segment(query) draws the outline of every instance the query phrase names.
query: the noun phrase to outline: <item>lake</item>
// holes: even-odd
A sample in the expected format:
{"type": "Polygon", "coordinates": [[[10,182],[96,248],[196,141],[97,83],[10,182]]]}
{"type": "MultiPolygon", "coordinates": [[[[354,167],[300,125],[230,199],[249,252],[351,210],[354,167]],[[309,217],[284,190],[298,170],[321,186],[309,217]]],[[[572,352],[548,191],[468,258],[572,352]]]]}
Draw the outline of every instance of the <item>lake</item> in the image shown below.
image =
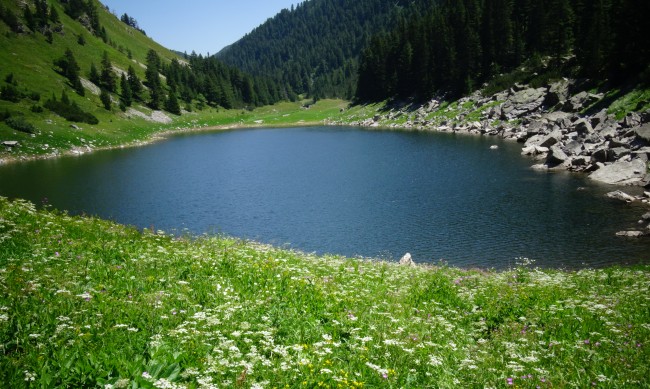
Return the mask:
{"type": "Polygon", "coordinates": [[[635,226],[644,208],[606,200],[602,195],[618,188],[594,183],[581,175],[564,172],[538,172],[529,168],[535,161],[520,156],[520,145],[495,138],[435,133],[376,131],[345,127],[310,127],[281,129],[253,129],[179,135],[145,147],[101,151],[77,157],[66,157],[0,166],[0,196],[25,198],[39,204],[44,202],[73,214],[86,213],[143,228],[159,229],[179,234],[225,234],[305,251],[398,260],[405,252],[410,252],[416,262],[447,263],[454,266],[508,268],[524,257],[535,260],[537,266],[572,268],[597,267],[613,264],[647,263],[650,241],[617,238],[614,232],[635,226]]]}

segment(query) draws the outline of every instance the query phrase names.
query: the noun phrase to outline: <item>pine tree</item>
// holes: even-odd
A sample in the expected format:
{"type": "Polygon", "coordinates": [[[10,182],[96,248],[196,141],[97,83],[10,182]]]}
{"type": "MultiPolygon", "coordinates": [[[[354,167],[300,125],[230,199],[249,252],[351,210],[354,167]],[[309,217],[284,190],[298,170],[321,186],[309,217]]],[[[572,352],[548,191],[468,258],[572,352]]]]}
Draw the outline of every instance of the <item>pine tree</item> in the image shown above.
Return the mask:
{"type": "Polygon", "coordinates": [[[129,66],[127,73],[127,77],[131,92],[133,97],[137,99],[141,98],[140,96],[143,89],[141,82],[137,75],[133,66],[129,66]]]}
{"type": "Polygon", "coordinates": [[[100,82],[100,86],[108,91],[113,93],[116,92],[117,83],[115,74],[113,72],[112,65],[109,58],[108,54],[105,50],[104,52],[101,64],[100,82]]]}
{"type": "Polygon", "coordinates": [[[49,19],[52,23],[57,24],[61,23],[60,22],[60,18],[58,12],[54,6],[55,5],[51,4],[49,10],[49,19]]]}
{"type": "Polygon", "coordinates": [[[84,96],[84,89],[79,76],[79,72],[80,68],[74,56],[73,52],[69,49],[67,49],[63,57],[59,58],[53,63],[60,68],[60,73],[68,79],[70,83],[73,88],[79,95],[84,96]]]}
{"type": "Polygon", "coordinates": [[[177,115],[181,115],[181,111],[180,106],[178,100],[174,91],[173,91],[171,92],[170,92],[168,97],[166,100],[165,105],[165,109],[169,112],[177,115]]]}
{"type": "Polygon", "coordinates": [[[112,105],[110,93],[105,89],[102,88],[101,91],[100,95],[100,99],[105,109],[109,111],[111,110],[112,105]]]}
{"type": "Polygon", "coordinates": [[[99,86],[101,82],[100,75],[98,71],[94,62],[92,62],[90,67],[89,78],[90,81],[99,86]]]}
{"type": "Polygon", "coordinates": [[[126,76],[122,73],[120,82],[121,96],[121,101],[124,106],[127,107],[131,106],[133,98],[131,88],[126,76]]]}
{"type": "Polygon", "coordinates": [[[164,96],[163,93],[159,72],[160,66],[160,59],[157,53],[152,49],[150,49],[147,54],[147,68],[145,74],[145,81],[150,93],[150,99],[149,106],[153,109],[159,109],[164,96]]]}

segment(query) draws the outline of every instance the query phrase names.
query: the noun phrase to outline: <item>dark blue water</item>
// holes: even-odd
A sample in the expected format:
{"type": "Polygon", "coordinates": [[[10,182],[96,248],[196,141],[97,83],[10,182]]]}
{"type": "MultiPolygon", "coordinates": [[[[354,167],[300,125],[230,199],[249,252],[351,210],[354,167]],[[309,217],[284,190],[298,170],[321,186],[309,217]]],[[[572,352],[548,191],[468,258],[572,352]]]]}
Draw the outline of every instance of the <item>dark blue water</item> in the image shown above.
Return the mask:
{"type": "Polygon", "coordinates": [[[603,194],[617,188],[595,184],[579,174],[535,172],[528,167],[534,162],[521,157],[519,145],[494,138],[438,134],[368,131],[352,128],[318,127],[312,128],[246,130],[179,136],[142,148],[105,151],[83,156],[0,166],[0,195],[25,198],[40,203],[44,197],[55,207],[75,213],[85,212],[143,228],[154,228],[173,232],[220,233],[313,252],[397,259],[409,251],[417,262],[447,261],[450,265],[504,268],[515,264],[519,257],[534,259],[539,266],[573,268],[646,262],[650,252],[650,241],[615,238],[614,232],[634,226],[644,209],[605,200],[603,194]],[[490,150],[491,144],[499,144],[499,150],[490,150]]]}

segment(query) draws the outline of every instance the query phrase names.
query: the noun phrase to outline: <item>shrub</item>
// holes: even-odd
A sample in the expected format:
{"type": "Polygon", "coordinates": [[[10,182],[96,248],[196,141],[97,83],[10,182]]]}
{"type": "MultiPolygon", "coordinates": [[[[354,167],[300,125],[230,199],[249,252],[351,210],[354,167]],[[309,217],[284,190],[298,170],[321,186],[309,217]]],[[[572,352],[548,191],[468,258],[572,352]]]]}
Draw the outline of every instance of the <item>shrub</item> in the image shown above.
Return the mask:
{"type": "Polygon", "coordinates": [[[30,134],[33,134],[36,130],[34,126],[30,123],[26,121],[24,117],[20,116],[10,117],[5,120],[5,123],[14,130],[30,134]]]}
{"type": "Polygon", "coordinates": [[[55,97],[53,97],[44,104],[44,107],[67,119],[65,120],[76,122],[82,122],[90,124],[98,124],[99,120],[93,115],[84,111],[73,101],[71,102],[64,93],[62,96],[61,101],[57,101],[55,97]]]}

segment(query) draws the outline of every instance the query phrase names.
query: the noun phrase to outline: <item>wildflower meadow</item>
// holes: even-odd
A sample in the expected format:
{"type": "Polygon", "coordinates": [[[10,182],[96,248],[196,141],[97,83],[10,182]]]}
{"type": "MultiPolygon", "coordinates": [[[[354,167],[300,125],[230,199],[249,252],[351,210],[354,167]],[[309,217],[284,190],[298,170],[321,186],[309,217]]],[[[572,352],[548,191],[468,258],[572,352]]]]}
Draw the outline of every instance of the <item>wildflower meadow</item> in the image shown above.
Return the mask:
{"type": "Polygon", "coordinates": [[[104,388],[439,388],[625,388],[650,387],[650,266],[620,267],[574,271],[540,269],[523,265],[504,271],[421,265],[412,268],[384,261],[313,255],[220,236],[171,236],[161,231],[141,230],[90,217],[80,217],[50,210],[39,210],[28,201],[0,199],[0,386],[15,388],[99,387],[104,388]]]}

